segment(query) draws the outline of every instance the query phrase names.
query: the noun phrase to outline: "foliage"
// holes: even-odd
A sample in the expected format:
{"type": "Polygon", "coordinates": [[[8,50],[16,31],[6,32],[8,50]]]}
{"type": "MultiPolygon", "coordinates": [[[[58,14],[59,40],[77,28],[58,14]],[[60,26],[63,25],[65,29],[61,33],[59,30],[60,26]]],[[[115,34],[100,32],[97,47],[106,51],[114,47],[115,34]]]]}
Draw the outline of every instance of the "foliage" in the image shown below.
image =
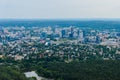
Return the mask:
{"type": "Polygon", "coordinates": [[[29,80],[27,79],[26,78],[24,75],[24,74],[21,73],[17,68],[9,66],[0,66],[0,80],[29,80]]]}
{"type": "Polygon", "coordinates": [[[41,65],[38,69],[37,71],[39,74],[40,75],[45,76],[43,77],[54,78],[56,80],[120,80],[119,73],[120,75],[120,61],[82,61],[80,62],[73,62],[69,63],[59,62],[50,62],[45,65],[41,65]]]}

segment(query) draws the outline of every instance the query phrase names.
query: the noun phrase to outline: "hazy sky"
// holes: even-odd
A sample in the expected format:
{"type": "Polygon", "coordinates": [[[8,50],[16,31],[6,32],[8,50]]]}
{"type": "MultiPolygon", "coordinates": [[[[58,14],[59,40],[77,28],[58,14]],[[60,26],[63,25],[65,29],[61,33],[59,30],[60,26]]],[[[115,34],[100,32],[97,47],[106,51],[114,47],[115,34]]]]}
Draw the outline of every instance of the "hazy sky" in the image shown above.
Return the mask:
{"type": "Polygon", "coordinates": [[[0,0],[0,18],[37,18],[41,19],[46,18],[48,19],[53,18],[120,18],[120,0],[0,0]]]}

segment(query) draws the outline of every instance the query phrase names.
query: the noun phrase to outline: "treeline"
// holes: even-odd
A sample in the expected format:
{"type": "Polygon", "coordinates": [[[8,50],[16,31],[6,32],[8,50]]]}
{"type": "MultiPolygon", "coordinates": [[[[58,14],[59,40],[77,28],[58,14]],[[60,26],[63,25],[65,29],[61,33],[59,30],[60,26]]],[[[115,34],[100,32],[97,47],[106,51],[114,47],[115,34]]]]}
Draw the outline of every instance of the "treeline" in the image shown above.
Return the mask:
{"type": "Polygon", "coordinates": [[[18,66],[2,65],[0,67],[0,80],[37,80],[35,77],[27,78],[25,76],[21,70],[20,70],[18,66]]]}
{"type": "Polygon", "coordinates": [[[69,63],[59,62],[54,62],[44,63],[40,65],[42,66],[39,66],[37,70],[38,74],[45,77],[50,78],[57,80],[120,80],[120,61],[83,61],[79,62],[73,62],[69,63]]]}
{"type": "Polygon", "coordinates": [[[16,68],[11,66],[6,66],[8,65],[2,66],[1,64],[0,69],[0,80],[28,80],[22,72],[16,68]]]}
{"type": "Polygon", "coordinates": [[[31,71],[36,70],[37,73],[41,76],[52,79],[57,80],[120,80],[120,61],[118,60],[107,60],[109,61],[101,60],[93,60],[77,61],[73,61],[69,63],[68,63],[61,61],[57,61],[55,57],[54,59],[50,61],[49,59],[39,60],[41,59],[36,60],[30,59],[32,60],[25,60],[16,62],[10,66],[11,65],[0,66],[0,80],[36,80],[35,78],[31,78],[27,79],[24,75],[23,73],[27,71],[31,71]]]}

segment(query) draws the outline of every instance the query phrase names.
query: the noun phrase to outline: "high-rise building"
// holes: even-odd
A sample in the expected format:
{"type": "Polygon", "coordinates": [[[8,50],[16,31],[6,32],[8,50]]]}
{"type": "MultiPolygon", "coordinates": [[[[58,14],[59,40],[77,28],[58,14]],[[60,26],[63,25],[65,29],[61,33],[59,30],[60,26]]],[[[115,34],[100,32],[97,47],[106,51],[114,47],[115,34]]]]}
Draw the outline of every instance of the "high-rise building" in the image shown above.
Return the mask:
{"type": "Polygon", "coordinates": [[[87,37],[86,36],[86,33],[84,29],[83,31],[83,38],[87,37]]]}
{"type": "Polygon", "coordinates": [[[62,38],[64,38],[66,34],[66,31],[64,30],[61,31],[62,35],[62,38]]]}
{"type": "Polygon", "coordinates": [[[83,39],[83,31],[80,31],[79,34],[79,38],[82,39],[83,39]]]}

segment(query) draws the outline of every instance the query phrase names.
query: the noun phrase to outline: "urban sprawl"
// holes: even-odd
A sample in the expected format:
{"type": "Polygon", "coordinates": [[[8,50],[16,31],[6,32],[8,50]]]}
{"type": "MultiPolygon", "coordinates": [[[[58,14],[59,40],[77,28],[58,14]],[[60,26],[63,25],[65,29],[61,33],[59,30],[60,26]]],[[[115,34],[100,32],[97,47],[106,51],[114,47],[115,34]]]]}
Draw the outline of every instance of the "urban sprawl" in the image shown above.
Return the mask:
{"type": "Polygon", "coordinates": [[[62,61],[69,62],[75,60],[85,60],[89,59],[91,60],[95,59],[106,60],[113,60],[120,59],[120,32],[118,32],[114,29],[110,30],[109,29],[104,30],[90,29],[89,28],[83,29],[79,27],[69,26],[71,27],[49,27],[51,26],[45,27],[27,27],[21,26],[23,27],[1,27],[0,30],[0,58],[3,59],[10,58],[14,60],[33,59],[40,59],[49,58],[47,59],[54,58],[62,61]]]}

